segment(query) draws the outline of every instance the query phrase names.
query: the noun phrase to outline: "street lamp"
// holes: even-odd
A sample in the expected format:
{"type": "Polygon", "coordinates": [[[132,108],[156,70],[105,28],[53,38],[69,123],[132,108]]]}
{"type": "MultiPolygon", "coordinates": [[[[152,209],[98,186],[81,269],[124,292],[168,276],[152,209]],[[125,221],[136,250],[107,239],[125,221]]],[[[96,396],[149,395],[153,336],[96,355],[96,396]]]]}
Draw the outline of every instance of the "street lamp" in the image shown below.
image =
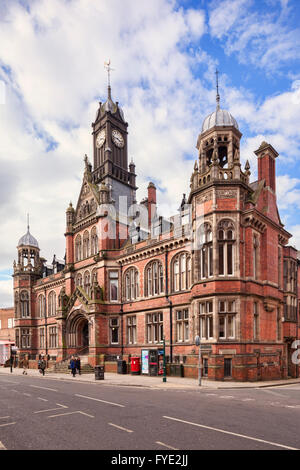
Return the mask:
{"type": "Polygon", "coordinates": [[[163,337],[163,382],[166,382],[167,381],[166,374],[166,365],[165,348],[165,337],[163,337]]]}
{"type": "Polygon", "coordinates": [[[201,342],[200,337],[198,334],[195,338],[195,342],[196,346],[199,346],[199,351],[198,368],[198,385],[201,386],[201,342]]]}

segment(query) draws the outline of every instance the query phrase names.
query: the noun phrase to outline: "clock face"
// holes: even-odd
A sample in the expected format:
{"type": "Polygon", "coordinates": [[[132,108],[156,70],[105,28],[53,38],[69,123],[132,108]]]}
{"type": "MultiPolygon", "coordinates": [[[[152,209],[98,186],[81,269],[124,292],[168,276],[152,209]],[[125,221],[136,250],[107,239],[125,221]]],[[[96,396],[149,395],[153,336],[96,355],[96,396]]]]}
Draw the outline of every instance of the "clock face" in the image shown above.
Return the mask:
{"type": "Polygon", "coordinates": [[[104,144],[106,136],[105,129],[104,129],[102,130],[101,130],[97,137],[96,141],[96,145],[98,148],[102,147],[103,143],[104,144]]]}
{"type": "Polygon", "coordinates": [[[116,146],[120,148],[122,148],[124,145],[124,140],[121,134],[118,130],[113,130],[112,133],[112,139],[116,146]]]}

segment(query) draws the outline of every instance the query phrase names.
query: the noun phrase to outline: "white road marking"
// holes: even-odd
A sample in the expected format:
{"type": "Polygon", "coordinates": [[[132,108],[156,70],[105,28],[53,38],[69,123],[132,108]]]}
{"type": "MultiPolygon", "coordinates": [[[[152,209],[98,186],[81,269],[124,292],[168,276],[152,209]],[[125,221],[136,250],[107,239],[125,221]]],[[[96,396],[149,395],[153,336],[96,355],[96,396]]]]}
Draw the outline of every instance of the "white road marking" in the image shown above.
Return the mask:
{"type": "Polygon", "coordinates": [[[255,399],[253,398],[245,398],[243,399],[240,400],[244,402],[249,401],[255,401],[255,399]]]}
{"type": "Polygon", "coordinates": [[[285,398],[287,398],[287,396],[274,391],[269,390],[265,389],[261,388],[263,389],[259,389],[262,391],[266,393],[273,394],[271,395],[279,396],[285,398]]]}
{"type": "Polygon", "coordinates": [[[112,423],[108,423],[108,424],[121,430],[125,431],[129,433],[132,433],[133,431],[123,427],[117,425],[112,423]]]}
{"type": "Polygon", "coordinates": [[[0,419],[6,419],[10,417],[11,416],[3,416],[5,417],[0,417],[0,419]]]}
{"type": "Polygon", "coordinates": [[[206,393],[206,396],[217,396],[217,394],[213,393],[206,393]]]}
{"type": "Polygon", "coordinates": [[[230,399],[235,397],[233,396],[220,396],[220,398],[224,399],[228,399],[229,398],[230,399]]]}
{"type": "Polygon", "coordinates": [[[6,450],[6,448],[0,440],[0,450],[6,450]]]}
{"type": "Polygon", "coordinates": [[[55,404],[59,406],[59,408],[55,408],[44,410],[35,411],[34,414],[42,413],[56,410],[60,410],[62,408],[68,408],[68,406],[62,405],[57,403],[55,404]]]}
{"type": "Polygon", "coordinates": [[[48,402],[47,401],[49,400],[39,397],[38,398],[40,400],[48,402]]]}
{"type": "Polygon", "coordinates": [[[31,394],[25,393],[23,393],[23,395],[31,397],[31,394]]]}
{"type": "Polygon", "coordinates": [[[119,404],[103,400],[91,397],[85,396],[79,394],[75,394],[75,396],[88,399],[92,400],[97,401],[108,404],[115,406],[122,407],[126,407],[123,405],[119,404]]]}
{"type": "Polygon", "coordinates": [[[0,427],[2,427],[16,424],[16,422],[14,422],[10,423],[0,424],[0,427]]]}
{"type": "Polygon", "coordinates": [[[49,416],[48,417],[48,418],[52,418],[56,417],[69,415],[74,414],[82,414],[91,418],[94,418],[94,416],[93,416],[81,411],[72,411],[74,412],[69,412],[65,413],[57,414],[49,416]]]}
{"type": "Polygon", "coordinates": [[[178,449],[163,443],[159,441],[156,441],[156,443],[163,446],[173,450],[180,450],[178,449]]]}
{"type": "Polygon", "coordinates": [[[19,391],[15,390],[11,390],[11,391],[17,393],[21,393],[19,391]]]}
{"type": "Polygon", "coordinates": [[[299,449],[281,444],[276,443],[253,437],[228,431],[221,429],[216,428],[187,421],[172,417],[164,416],[162,417],[171,420],[180,422],[198,427],[230,435],[250,440],[267,444],[274,446],[283,448],[291,450],[299,450],[299,449]]]}
{"type": "Polygon", "coordinates": [[[37,386],[33,385],[28,385],[31,387],[40,389],[52,391],[57,392],[58,390],[50,388],[37,386]]]}

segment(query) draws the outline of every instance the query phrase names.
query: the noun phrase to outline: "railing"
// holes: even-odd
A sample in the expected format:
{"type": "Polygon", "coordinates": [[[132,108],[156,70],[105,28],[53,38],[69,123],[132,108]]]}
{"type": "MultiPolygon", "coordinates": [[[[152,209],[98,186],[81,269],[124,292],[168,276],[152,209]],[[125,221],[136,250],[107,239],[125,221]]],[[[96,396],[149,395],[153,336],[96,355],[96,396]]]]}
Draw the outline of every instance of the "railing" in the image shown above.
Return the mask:
{"type": "Polygon", "coordinates": [[[86,346],[82,348],[77,350],[73,353],[67,356],[63,359],[55,364],[54,367],[54,368],[59,365],[63,364],[68,361],[73,357],[71,356],[77,355],[81,355],[89,351],[89,346],[86,346]]]}

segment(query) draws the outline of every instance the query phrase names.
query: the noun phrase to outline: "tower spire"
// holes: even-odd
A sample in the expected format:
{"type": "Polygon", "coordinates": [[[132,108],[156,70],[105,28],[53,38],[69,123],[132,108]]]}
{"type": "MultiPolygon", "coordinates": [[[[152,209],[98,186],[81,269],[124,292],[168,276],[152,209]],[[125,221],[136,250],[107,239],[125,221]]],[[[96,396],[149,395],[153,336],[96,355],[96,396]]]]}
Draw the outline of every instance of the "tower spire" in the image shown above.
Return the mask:
{"type": "Polygon", "coordinates": [[[115,69],[112,69],[110,66],[111,63],[110,58],[109,60],[104,62],[104,67],[107,71],[108,75],[108,99],[111,99],[111,93],[110,76],[110,72],[115,69]]]}
{"type": "Polygon", "coordinates": [[[29,226],[29,213],[27,213],[27,231],[29,232],[30,227],[29,226]]]}
{"type": "Polygon", "coordinates": [[[216,102],[217,104],[216,109],[219,110],[220,108],[220,102],[219,87],[219,83],[218,78],[219,72],[216,68],[216,73],[215,71],[216,77],[216,92],[217,90],[216,98],[216,102]]]}

